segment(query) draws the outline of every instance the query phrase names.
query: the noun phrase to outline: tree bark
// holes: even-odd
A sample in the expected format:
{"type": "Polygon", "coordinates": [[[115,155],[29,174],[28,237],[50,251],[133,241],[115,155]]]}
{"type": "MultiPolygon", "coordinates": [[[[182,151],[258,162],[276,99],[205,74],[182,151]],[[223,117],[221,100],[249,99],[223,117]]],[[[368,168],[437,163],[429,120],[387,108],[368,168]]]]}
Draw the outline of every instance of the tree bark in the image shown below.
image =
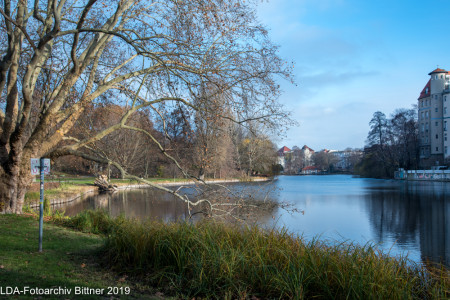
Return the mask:
{"type": "Polygon", "coordinates": [[[0,212],[10,213],[21,214],[24,204],[25,195],[32,182],[33,177],[30,173],[30,168],[24,167],[19,167],[19,165],[13,164],[7,166],[6,171],[4,167],[0,169],[0,212]],[[28,170],[28,174],[26,173],[28,170]]]}

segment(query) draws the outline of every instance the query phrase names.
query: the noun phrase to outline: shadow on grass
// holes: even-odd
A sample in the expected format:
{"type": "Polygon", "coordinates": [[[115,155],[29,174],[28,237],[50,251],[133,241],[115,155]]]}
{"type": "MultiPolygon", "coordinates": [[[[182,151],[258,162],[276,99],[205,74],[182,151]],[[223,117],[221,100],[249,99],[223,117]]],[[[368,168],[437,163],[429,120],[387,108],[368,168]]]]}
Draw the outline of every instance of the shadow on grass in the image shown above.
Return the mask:
{"type": "MultiPolygon", "coordinates": [[[[102,237],[72,231],[52,224],[44,224],[43,247],[43,253],[38,253],[38,220],[31,217],[8,215],[0,215],[0,285],[3,289],[0,294],[0,298],[5,297],[11,297],[11,295],[5,295],[6,287],[18,287],[21,291],[24,287],[35,288],[63,288],[71,289],[71,293],[65,295],[43,296],[47,299],[79,299],[81,295],[75,295],[75,287],[88,288],[105,288],[105,294],[108,286],[119,287],[125,287],[130,285],[123,278],[100,267],[97,261],[99,250],[103,244],[102,237]]],[[[16,295],[18,299],[28,298],[32,299],[40,296],[28,294],[29,295],[16,295]]],[[[99,295],[83,295],[82,299],[98,299],[99,295]]],[[[131,290],[130,295],[136,297],[136,293],[131,290]]],[[[123,298],[127,295],[115,295],[123,298]]],[[[146,295],[139,295],[140,298],[146,295]]]]}

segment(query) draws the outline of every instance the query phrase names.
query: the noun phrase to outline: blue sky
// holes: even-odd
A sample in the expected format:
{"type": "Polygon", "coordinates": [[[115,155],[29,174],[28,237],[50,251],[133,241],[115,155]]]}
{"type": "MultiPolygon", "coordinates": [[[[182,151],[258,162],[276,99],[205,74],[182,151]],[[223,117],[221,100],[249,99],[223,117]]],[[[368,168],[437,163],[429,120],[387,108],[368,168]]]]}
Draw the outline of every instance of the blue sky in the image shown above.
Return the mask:
{"type": "Polygon", "coordinates": [[[450,23],[448,17],[450,10],[450,0],[421,1],[417,0],[380,0],[376,1],[362,0],[273,0],[258,2],[258,18],[269,30],[272,40],[280,46],[280,54],[285,60],[294,62],[295,66],[294,72],[297,86],[280,81],[284,93],[279,100],[292,112],[292,117],[301,125],[289,129],[285,137],[276,141],[279,146],[302,146],[306,144],[315,150],[330,149],[360,148],[364,146],[369,128],[368,124],[374,112],[379,110],[389,116],[396,108],[411,108],[417,101],[419,95],[429,78],[428,73],[438,66],[450,70],[450,23]]]}

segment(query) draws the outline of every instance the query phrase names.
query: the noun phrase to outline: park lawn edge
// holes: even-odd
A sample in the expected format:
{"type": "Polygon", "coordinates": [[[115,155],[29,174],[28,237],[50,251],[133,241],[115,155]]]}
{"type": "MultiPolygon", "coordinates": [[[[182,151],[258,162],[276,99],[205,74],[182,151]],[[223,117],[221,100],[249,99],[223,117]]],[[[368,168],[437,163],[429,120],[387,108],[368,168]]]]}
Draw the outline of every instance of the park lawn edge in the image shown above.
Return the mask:
{"type": "Polygon", "coordinates": [[[23,294],[7,295],[7,287],[22,289],[26,287],[31,289],[38,288],[46,289],[58,287],[72,289],[70,295],[58,295],[42,296],[46,299],[99,299],[100,295],[81,294],[75,295],[75,287],[84,288],[105,289],[102,296],[109,298],[113,296],[123,299],[160,299],[158,291],[149,287],[142,287],[138,284],[127,280],[127,276],[121,276],[116,272],[111,271],[100,263],[99,256],[104,243],[104,238],[100,235],[85,233],[49,222],[44,222],[43,247],[43,253],[38,253],[38,221],[34,216],[24,215],[0,214],[0,298],[35,299],[40,295],[23,294]],[[123,288],[127,287],[131,289],[129,294],[106,295],[109,287],[123,288]]]}

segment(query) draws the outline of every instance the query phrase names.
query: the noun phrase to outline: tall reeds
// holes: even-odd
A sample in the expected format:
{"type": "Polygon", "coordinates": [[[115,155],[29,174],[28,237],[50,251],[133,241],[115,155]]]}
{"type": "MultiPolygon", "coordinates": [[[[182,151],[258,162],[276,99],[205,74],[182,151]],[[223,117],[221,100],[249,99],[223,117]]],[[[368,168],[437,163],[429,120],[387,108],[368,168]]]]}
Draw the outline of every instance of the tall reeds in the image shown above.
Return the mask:
{"type": "Polygon", "coordinates": [[[249,298],[253,296],[260,298],[295,299],[435,299],[449,297],[449,283],[448,272],[443,269],[439,276],[433,275],[426,269],[416,265],[404,258],[392,258],[382,253],[370,244],[363,246],[347,243],[336,245],[328,245],[319,240],[307,241],[284,230],[265,231],[256,227],[244,228],[240,226],[210,222],[200,222],[195,224],[181,223],[144,222],[119,218],[114,220],[104,219],[108,226],[96,226],[108,230],[104,253],[107,260],[116,270],[133,275],[155,286],[164,287],[169,292],[187,297],[198,296],[210,298],[249,298]]]}

